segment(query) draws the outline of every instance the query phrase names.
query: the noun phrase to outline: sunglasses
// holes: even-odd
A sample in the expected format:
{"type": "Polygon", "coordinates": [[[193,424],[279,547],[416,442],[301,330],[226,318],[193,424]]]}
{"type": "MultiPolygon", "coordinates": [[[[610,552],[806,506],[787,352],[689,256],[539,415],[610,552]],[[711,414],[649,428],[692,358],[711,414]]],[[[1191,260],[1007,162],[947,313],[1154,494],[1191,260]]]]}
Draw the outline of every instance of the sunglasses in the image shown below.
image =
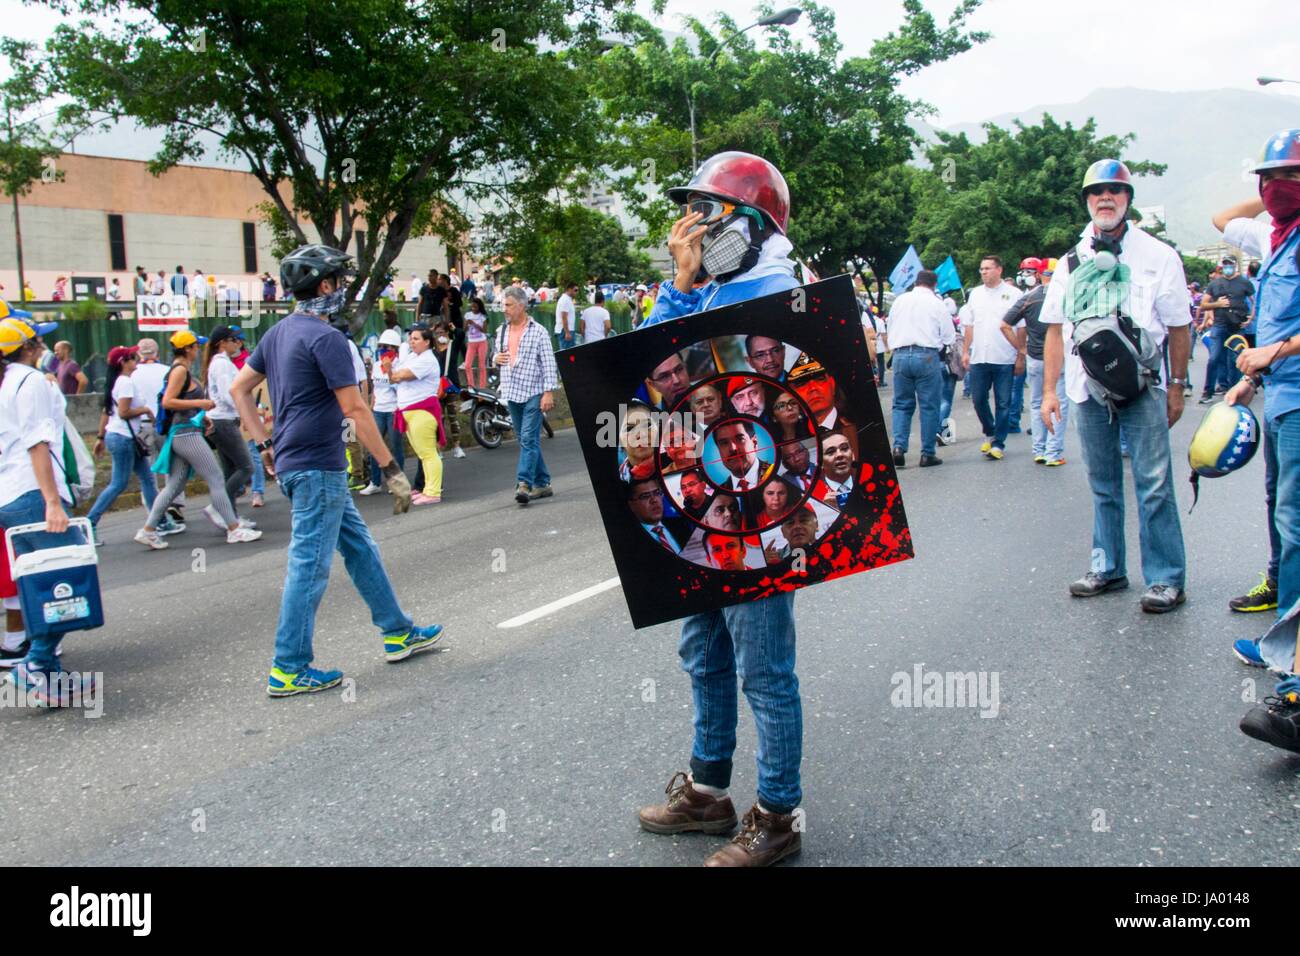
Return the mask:
{"type": "Polygon", "coordinates": [[[1115,196],[1127,193],[1127,187],[1117,184],[1098,184],[1087,188],[1084,193],[1089,196],[1095,196],[1105,194],[1115,196]]]}

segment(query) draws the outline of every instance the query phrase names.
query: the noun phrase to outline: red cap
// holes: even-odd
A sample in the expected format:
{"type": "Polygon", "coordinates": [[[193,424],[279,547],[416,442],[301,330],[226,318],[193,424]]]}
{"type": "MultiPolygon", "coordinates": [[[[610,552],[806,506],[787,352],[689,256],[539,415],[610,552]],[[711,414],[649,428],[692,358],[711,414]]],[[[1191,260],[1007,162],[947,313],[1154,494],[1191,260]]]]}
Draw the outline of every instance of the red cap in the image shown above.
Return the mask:
{"type": "Polygon", "coordinates": [[[741,378],[734,378],[729,381],[727,387],[727,396],[731,397],[739,391],[759,383],[758,379],[750,377],[745,377],[741,378]]]}
{"type": "Polygon", "coordinates": [[[109,351],[107,358],[108,365],[119,366],[125,361],[138,356],[139,351],[138,347],[116,346],[109,351]]]}

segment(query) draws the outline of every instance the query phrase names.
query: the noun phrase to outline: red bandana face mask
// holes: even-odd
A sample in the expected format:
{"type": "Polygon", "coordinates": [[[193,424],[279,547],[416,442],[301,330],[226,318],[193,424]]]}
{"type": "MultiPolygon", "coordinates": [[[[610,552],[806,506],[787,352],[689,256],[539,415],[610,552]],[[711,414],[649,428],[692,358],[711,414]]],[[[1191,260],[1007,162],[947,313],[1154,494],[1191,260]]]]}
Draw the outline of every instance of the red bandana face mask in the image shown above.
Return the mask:
{"type": "Polygon", "coordinates": [[[1260,194],[1266,209],[1274,221],[1274,229],[1271,239],[1272,250],[1276,250],[1300,223],[1300,181],[1285,179],[1273,179],[1261,185],[1260,194]]]}

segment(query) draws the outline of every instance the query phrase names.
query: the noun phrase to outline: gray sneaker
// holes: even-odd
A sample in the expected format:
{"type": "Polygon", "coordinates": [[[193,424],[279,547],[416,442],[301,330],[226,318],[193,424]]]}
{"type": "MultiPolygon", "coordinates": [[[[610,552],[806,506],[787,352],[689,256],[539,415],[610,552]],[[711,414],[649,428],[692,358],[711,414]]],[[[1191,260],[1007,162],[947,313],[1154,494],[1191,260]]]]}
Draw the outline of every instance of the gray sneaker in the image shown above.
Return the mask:
{"type": "Polygon", "coordinates": [[[532,489],[529,494],[529,498],[533,500],[552,497],[554,493],[552,487],[549,485],[532,489]]]}
{"type": "Polygon", "coordinates": [[[527,506],[532,496],[532,489],[526,482],[520,481],[517,485],[516,491],[514,497],[517,503],[527,506]]]}
{"type": "Polygon", "coordinates": [[[1107,578],[1097,572],[1090,571],[1082,578],[1072,583],[1069,588],[1071,595],[1078,597],[1090,597],[1099,595],[1108,591],[1127,588],[1129,583],[1126,576],[1107,578]]]}
{"type": "Polygon", "coordinates": [[[1143,611],[1149,613],[1166,613],[1185,603],[1186,595],[1184,590],[1170,585],[1158,584],[1146,589],[1140,600],[1140,604],[1143,611]]]}

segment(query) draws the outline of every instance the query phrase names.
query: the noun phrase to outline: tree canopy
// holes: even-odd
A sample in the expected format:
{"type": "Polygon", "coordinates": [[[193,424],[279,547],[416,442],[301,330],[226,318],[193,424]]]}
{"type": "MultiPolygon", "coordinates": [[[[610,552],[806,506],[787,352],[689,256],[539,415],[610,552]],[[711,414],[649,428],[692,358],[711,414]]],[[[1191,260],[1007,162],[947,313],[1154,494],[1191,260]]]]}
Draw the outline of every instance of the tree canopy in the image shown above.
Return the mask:
{"type": "Polygon", "coordinates": [[[897,169],[910,158],[917,139],[908,119],[928,109],[898,92],[900,80],[932,64],[951,58],[988,37],[966,29],[966,20],[980,0],[962,0],[942,27],[919,0],[905,0],[903,24],[873,44],[869,56],[842,58],[833,12],[813,2],[802,3],[812,34],[810,45],[794,41],[785,27],[768,28],[768,49],[762,50],[727,17],[718,17],[716,30],[695,18],[687,18],[686,29],[696,43],[694,51],[683,36],[670,43],[647,22],[627,21],[635,42],[608,50],[594,72],[594,90],[616,132],[600,153],[606,167],[622,171],[616,184],[654,237],[663,236],[677,213],[662,197],[663,188],[688,181],[693,170],[692,120],[699,161],[723,150],[743,150],[766,157],[781,170],[791,189],[790,237],[797,253],[826,273],[840,272],[851,258],[876,259],[880,244],[863,223],[872,218],[893,228],[907,213],[900,185],[908,174],[897,169]]]}
{"type": "MultiPolygon", "coordinates": [[[[1133,135],[1098,137],[1093,119],[1076,128],[1045,115],[1041,124],[1030,126],[1017,122],[1011,131],[986,123],[986,142],[974,145],[965,134],[938,133],[938,141],[925,152],[931,168],[916,177],[916,214],[910,233],[923,262],[932,267],[951,253],[967,283],[977,272],[979,259],[986,254],[999,255],[1005,263],[1015,263],[1025,256],[1059,257],[1074,244],[1087,217],[1081,199],[1081,184],[1088,165],[1101,158],[1122,157],[1133,135]]],[[[1125,159],[1134,176],[1162,174],[1165,167],[1153,162],[1125,159]]]]}
{"type": "MultiPolygon", "coordinates": [[[[300,223],[309,221],[323,242],[355,252],[362,277],[383,277],[409,237],[433,231],[454,241],[469,228],[456,198],[490,196],[505,206],[558,187],[597,149],[597,108],[585,93],[585,65],[598,51],[598,37],[616,27],[627,0],[518,0],[510,4],[409,3],[405,0],[337,0],[321,5],[285,0],[42,0],[52,8],[79,12],[86,20],[59,26],[39,57],[30,49],[29,78],[44,97],[68,98],[59,115],[65,124],[124,118],[164,131],[164,145],[151,164],[156,172],[204,154],[203,132],[216,137],[223,152],[243,159],[266,191],[275,227],[297,242],[314,241],[300,223]]],[[[358,314],[367,314],[384,283],[372,280],[358,314]]]]}

